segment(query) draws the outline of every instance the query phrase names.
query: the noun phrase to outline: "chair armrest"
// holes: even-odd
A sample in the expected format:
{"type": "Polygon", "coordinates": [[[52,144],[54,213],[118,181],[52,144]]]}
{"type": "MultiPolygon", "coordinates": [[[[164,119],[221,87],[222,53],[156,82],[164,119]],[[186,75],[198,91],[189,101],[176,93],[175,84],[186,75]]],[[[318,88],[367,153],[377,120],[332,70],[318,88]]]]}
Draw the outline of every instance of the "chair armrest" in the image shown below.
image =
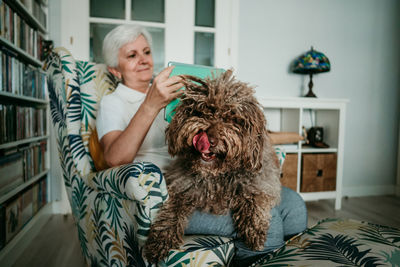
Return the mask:
{"type": "Polygon", "coordinates": [[[282,167],[286,157],[286,152],[284,147],[282,146],[274,146],[275,152],[277,156],[279,163],[281,169],[282,167]]]}
{"type": "Polygon", "coordinates": [[[139,202],[143,205],[150,206],[150,209],[157,208],[168,198],[168,194],[165,180],[160,169],[155,164],[144,162],[136,162],[93,173],[88,175],[87,180],[90,186],[100,192],[102,191],[110,194],[117,198],[126,199],[139,202]]]}

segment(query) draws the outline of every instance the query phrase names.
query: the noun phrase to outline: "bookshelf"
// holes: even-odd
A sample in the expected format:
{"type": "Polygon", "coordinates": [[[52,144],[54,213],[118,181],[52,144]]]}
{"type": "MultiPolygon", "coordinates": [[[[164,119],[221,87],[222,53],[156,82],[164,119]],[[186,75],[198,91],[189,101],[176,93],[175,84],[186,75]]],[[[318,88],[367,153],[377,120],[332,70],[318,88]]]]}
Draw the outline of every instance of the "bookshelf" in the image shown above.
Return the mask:
{"type": "Polygon", "coordinates": [[[27,237],[32,235],[32,231],[49,211],[49,174],[50,170],[49,139],[49,104],[46,85],[46,75],[41,69],[43,57],[42,52],[42,44],[47,36],[47,0],[0,0],[0,264],[9,263],[10,256],[15,257],[19,252],[15,253],[27,237]]]}
{"type": "Polygon", "coordinates": [[[283,168],[283,178],[282,183],[287,186],[300,193],[304,200],[335,199],[335,209],[341,209],[342,191],[343,167],[344,141],[345,113],[348,100],[344,99],[325,99],[300,97],[298,98],[264,98],[259,100],[264,109],[267,121],[267,126],[269,130],[279,132],[294,132],[304,136],[303,126],[306,129],[316,126],[322,127],[324,132],[323,141],[330,146],[326,148],[319,148],[308,145],[303,141],[282,145],[285,150],[287,155],[283,168]]]}

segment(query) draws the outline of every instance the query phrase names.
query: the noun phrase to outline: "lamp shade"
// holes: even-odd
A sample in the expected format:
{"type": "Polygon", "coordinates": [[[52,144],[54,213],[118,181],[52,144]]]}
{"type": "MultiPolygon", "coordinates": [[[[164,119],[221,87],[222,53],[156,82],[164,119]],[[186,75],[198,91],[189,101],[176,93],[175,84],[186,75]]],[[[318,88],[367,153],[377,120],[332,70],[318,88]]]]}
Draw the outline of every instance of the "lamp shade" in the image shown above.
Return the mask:
{"type": "Polygon", "coordinates": [[[313,86],[313,82],[312,80],[313,74],[321,73],[330,71],[330,63],[328,58],[322,53],[315,50],[311,46],[311,50],[299,56],[293,63],[293,69],[292,69],[294,73],[302,74],[306,74],[310,76],[310,80],[308,86],[309,90],[305,97],[316,97],[312,90],[313,86]]]}
{"type": "Polygon", "coordinates": [[[293,66],[293,71],[294,73],[305,74],[313,74],[330,71],[330,63],[328,58],[322,53],[315,50],[311,47],[311,50],[303,54],[296,59],[295,60],[293,66]]]}

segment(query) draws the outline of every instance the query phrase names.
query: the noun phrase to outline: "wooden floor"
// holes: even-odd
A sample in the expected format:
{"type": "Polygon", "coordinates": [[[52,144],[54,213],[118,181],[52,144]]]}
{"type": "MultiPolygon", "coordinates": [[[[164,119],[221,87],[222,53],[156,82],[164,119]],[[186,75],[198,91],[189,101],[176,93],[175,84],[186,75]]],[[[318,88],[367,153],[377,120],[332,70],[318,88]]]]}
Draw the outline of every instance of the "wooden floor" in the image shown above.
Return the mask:
{"type": "Polygon", "coordinates": [[[320,220],[327,217],[348,218],[389,226],[400,228],[400,197],[390,196],[380,196],[376,197],[367,197],[343,198],[342,205],[342,209],[335,211],[334,208],[334,200],[325,200],[306,202],[308,213],[308,226],[311,227],[320,220]]]}
{"type": "MultiPolygon", "coordinates": [[[[73,223],[71,215],[66,216],[62,215],[53,215],[34,240],[22,255],[24,255],[12,266],[17,267],[27,266],[34,267],[58,266],[57,267],[71,266],[78,267],[85,266],[84,260],[80,250],[76,228],[73,223]]],[[[381,196],[377,197],[370,197],[348,198],[343,199],[342,209],[339,212],[334,210],[334,200],[324,200],[311,202],[307,202],[309,226],[314,225],[318,220],[329,217],[333,217],[350,218],[400,228],[400,198],[392,196],[381,196]]]]}

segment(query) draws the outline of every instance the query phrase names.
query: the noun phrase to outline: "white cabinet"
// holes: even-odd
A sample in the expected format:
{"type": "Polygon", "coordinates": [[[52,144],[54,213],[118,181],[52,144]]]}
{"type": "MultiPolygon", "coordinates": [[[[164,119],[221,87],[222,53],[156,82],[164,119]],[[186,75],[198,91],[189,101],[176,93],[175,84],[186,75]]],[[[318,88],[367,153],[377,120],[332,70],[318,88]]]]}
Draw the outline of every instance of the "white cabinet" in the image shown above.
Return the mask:
{"type": "Polygon", "coordinates": [[[285,149],[292,169],[290,171],[294,176],[292,180],[293,189],[300,193],[305,200],[331,199],[335,199],[335,209],[341,209],[343,169],[345,114],[348,100],[344,99],[330,99],[308,98],[300,97],[302,98],[262,98],[258,99],[261,105],[263,106],[267,121],[267,128],[272,131],[283,132],[295,132],[304,136],[304,129],[308,130],[311,127],[323,127],[323,139],[324,143],[328,144],[330,148],[319,148],[306,145],[305,141],[300,141],[296,143],[282,145],[285,149]],[[333,174],[333,181],[324,180],[323,172],[333,174]],[[315,179],[309,179],[310,172],[313,176],[315,171],[315,179]],[[320,165],[326,166],[327,170],[319,169],[320,165]]]}

